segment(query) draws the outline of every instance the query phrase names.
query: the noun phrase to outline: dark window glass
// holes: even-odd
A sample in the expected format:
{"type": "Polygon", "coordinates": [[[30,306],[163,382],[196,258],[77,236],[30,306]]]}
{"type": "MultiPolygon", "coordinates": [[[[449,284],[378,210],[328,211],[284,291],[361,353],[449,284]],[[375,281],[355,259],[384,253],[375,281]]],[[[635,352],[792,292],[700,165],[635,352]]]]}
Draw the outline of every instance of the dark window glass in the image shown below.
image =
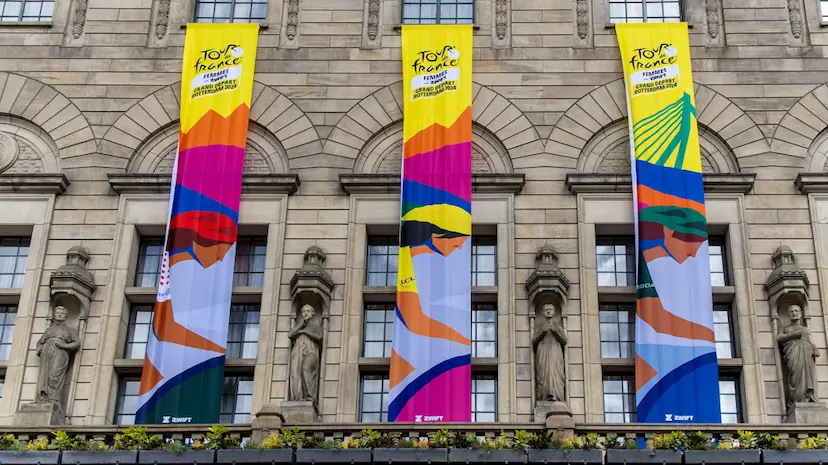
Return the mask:
{"type": "Polygon", "coordinates": [[[728,283],[726,268],[726,264],[725,241],[720,238],[709,238],[709,259],[711,275],[711,286],[726,286],[728,283]]]}
{"type": "Polygon", "coordinates": [[[738,377],[729,377],[721,376],[719,382],[720,398],[720,402],[722,417],[722,423],[741,423],[741,397],[738,377]]]}
{"type": "Polygon", "coordinates": [[[252,376],[226,376],[224,380],[221,404],[220,422],[224,424],[242,424],[251,422],[252,401],[254,385],[254,381],[252,376]]]}
{"type": "Polygon", "coordinates": [[[716,346],[717,358],[722,359],[734,358],[737,352],[736,351],[734,334],[734,330],[732,322],[732,311],[730,305],[724,304],[716,304],[714,307],[714,335],[716,346]]]}
{"type": "Polygon", "coordinates": [[[403,0],[403,24],[472,24],[474,21],[474,0],[403,0]]]}
{"type": "Polygon", "coordinates": [[[25,275],[26,267],[30,244],[30,239],[23,237],[5,237],[0,239],[0,288],[22,288],[25,275]]]}
{"type": "Polygon", "coordinates": [[[201,23],[227,23],[231,22],[240,23],[250,23],[254,22],[265,23],[266,19],[267,0],[197,0],[195,6],[194,21],[201,23]]]}
{"type": "Polygon", "coordinates": [[[490,358],[497,356],[497,309],[496,305],[490,304],[472,304],[472,357],[490,358]]]}
{"type": "Polygon", "coordinates": [[[599,286],[635,286],[635,254],[634,237],[630,236],[606,236],[596,238],[597,275],[599,286]]]}
{"type": "Polygon", "coordinates": [[[141,239],[139,247],[138,261],[135,276],[135,287],[158,287],[164,244],[164,237],[147,237],[141,239]]]}
{"type": "Polygon", "coordinates": [[[363,357],[386,358],[391,357],[391,344],[395,310],[395,304],[367,304],[365,310],[363,341],[363,357]]]}
{"type": "Polygon", "coordinates": [[[115,423],[121,425],[133,425],[135,422],[135,414],[137,410],[137,403],[139,395],[140,382],[140,378],[121,378],[119,382],[118,395],[116,405],[115,423]]]}
{"type": "Polygon", "coordinates": [[[602,358],[634,358],[635,316],[635,304],[600,304],[599,321],[601,352],[602,358]]]}
{"type": "Polygon", "coordinates": [[[151,304],[143,304],[141,305],[132,305],[131,309],[124,357],[127,359],[143,359],[146,353],[148,338],[154,315],[154,306],[151,304]]]}
{"type": "Polygon", "coordinates": [[[230,321],[228,329],[227,350],[227,358],[255,359],[257,355],[257,345],[259,332],[260,316],[260,306],[257,304],[237,305],[231,305],[230,321]]]}
{"type": "Polygon", "coordinates": [[[627,22],[631,23],[650,22],[678,22],[682,20],[682,8],[680,0],[609,0],[609,19],[611,23],[622,23],[627,22]]]}
{"type": "Polygon", "coordinates": [[[0,0],[0,21],[9,22],[51,22],[54,6],[54,0],[0,0]]]}
{"type": "Polygon", "coordinates": [[[398,262],[397,263],[399,249],[397,236],[373,236],[368,238],[368,257],[366,279],[366,286],[396,286],[398,262]]]}
{"type": "Polygon", "coordinates": [[[359,416],[361,422],[386,422],[388,413],[388,401],[389,379],[387,374],[373,374],[362,376],[360,384],[360,412],[359,416]]]}
{"type": "Polygon", "coordinates": [[[604,375],[603,380],[604,417],[606,423],[630,423],[636,421],[636,410],[635,387],[634,377],[631,375],[604,375]]]}
{"type": "Polygon", "coordinates": [[[496,237],[492,236],[472,236],[472,286],[497,286],[497,281],[496,242],[496,237]]]}
{"type": "Polygon", "coordinates": [[[13,338],[13,333],[16,321],[17,311],[17,306],[6,305],[4,306],[0,306],[0,360],[9,360],[11,347],[13,338]]]}
{"type": "Polygon", "coordinates": [[[233,286],[263,287],[264,279],[267,237],[241,237],[237,240],[233,286]]]}
{"type": "Polygon", "coordinates": [[[497,422],[497,377],[493,374],[472,374],[472,422],[497,422]]]}

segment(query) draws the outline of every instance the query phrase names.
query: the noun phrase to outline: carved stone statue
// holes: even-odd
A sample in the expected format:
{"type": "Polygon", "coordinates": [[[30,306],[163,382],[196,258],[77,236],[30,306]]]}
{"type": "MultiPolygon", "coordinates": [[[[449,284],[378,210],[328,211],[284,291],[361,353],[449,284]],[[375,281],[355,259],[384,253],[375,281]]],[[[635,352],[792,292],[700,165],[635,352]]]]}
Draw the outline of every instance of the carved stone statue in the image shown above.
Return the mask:
{"type": "Polygon", "coordinates": [[[71,355],[80,348],[80,344],[77,330],[67,326],[65,322],[69,312],[62,306],[55,306],[54,311],[54,317],[52,325],[47,329],[37,343],[37,354],[41,359],[37,388],[37,402],[58,404],[62,409],[62,394],[67,372],[69,367],[71,355]]]}
{"type": "Polygon", "coordinates": [[[565,373],[563,348],[567,343],[567,338],[564,329],[555,316],[557,309],[555,305],[547,303],[542,306],[542,317],[537,320],[533,341],[535,357],[536,391],[537,401],[546,401],[565,402],[565,373]]]}
{"type": "Polygon", "coordinates": [[[816,386],[816,365],[815,360],[819,355],[816,347],[812,340],[810,330],[801,324],[802,310],[799,305],[790,305],[788,312],[791,321],[789,325],[781,330],[777,339],[781,347],[783,359],[787,370],[787,403],[789,410],[797,403],[817,403],[816,386]]]}
{"type": "Polygon", "coordinates": [[[315,308],[310,305],[304,305],[300,310],[300,319],[288,335],[292,343],[290,358],[290,380],[289,401],[312,401],[317,406],[318,394],[321,345],[323,337],[323,328],[319,318],[317,318],[315,308]]]}

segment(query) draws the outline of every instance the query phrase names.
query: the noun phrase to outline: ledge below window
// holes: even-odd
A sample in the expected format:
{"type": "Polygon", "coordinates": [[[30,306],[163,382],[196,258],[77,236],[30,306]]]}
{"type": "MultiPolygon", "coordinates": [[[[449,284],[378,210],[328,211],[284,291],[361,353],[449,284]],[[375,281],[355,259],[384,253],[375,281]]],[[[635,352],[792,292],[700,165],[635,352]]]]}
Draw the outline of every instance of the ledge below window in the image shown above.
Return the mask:
{"type": "Polygon", "coordinates": [[[800,173],[795,180],[795,185],[797,189],[804,194],[813,193],[824,193],[828,192],[828,174],[818,173],[800,173]]]}
{"type": "Polygon", "coordinates": [[[21,192],[32,193],[55,194],[61,194],[65,192],[71,183],[64,174],[2,174],[0,177],[0,192],[21,192]]]}
{"type": "MultiPolygon", "coordinates": [[[[631,174],[604,174],[582,173],[569,173],[566,178],[566,185],[569,191],[574,194],[583,193],[631,193],[631,174]]],[[[752,189],[756,175],[752,173],[712,173],[703,175],[704,189],[706,193],[747,193],[752,189]]]]}
{"type": "MultiPolygon", "coordinates": [[[[108,174],[110,186],[119,194],[132,193],[168,193],[170,189],[171,175],[161,174],[117,174],[108,174]]],[[[249,174],[242,177],[242,193],[294,194],[300,185],[298,174],[249,174]]]]}
{"type": "MultiPolygon", "coordinates": [[[[343,190],[349,194],[366,193],[400,193],[400,176],[395,174],[340,174],[340,184],[343,190]]],[[[472,175],[473,193],[519,193],[525,183],[525,174],[503,174],[481,173],[472,175]]]]}

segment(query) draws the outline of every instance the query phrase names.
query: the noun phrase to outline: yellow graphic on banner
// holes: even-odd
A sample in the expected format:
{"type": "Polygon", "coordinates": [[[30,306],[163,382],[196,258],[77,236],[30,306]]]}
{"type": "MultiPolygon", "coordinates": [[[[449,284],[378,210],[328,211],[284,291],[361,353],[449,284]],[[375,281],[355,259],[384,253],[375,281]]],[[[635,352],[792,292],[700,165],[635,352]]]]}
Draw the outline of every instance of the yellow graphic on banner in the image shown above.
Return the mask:
{"type": "Polygon", "coordinates": [[[182,71],[181,114],[181,131],[186,132],[211,109],[226,119],[242,104],[250,108],[259,24],[229,24],[225,25],[192,23],[187,25],[188,30],[185,41],[185,49],[195,51],[195,56],[188,59],[182,71]],[[222,34],[221,27],[233,31],[234,40],[228,44],[226,32],[222,34]],[[213,99],[203,98],[207,96],[217,96],[213,99]]]}
{"type": "Polygon", "coordinates": [[[471,104],[470,98],[472,83],[471,69],[472,65],[472,35],[466,32],[471,29],[471,25],[403,25],[402,48],[406,53],[403,57],[403,74],[405,102],[404,134],[405,140],[430,126],[435,124],[449,128],[471,104]],[[435,97],[440,97],[440,101],[435,104],[435,97]],[[435,111],[435,105],[439,105],[440,111],[435,111]],[[451,38],[451,42],[446,42],[446,38],[451,38]]]}
{"type": "Polygon", "coordinates": [[[616,25],[616,29],[624,68],[636,158],[657,165],[700,173],[702,168],[695,114],[694,88],[691,73],[687,23],[640,24],[626,23],[616,25]]]}

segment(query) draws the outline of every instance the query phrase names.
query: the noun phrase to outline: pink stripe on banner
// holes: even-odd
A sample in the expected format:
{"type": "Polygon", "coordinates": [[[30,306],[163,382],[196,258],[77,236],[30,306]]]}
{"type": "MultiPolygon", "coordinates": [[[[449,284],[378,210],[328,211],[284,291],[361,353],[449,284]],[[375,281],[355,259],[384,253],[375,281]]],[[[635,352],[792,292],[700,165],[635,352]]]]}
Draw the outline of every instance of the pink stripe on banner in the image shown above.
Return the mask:
{"type": "Polygon", "coordinates": [[[244,148],[224,145],[210,145],[212,146],[196,147],[180,152],[178,158],[177,184],[197,192],[234,210],[238,210],[240,202],[240,190],[243,167],[244,153],[244,148]]]}
{"type": "Polygon", "coordinates": [[[471,201],[471,182],[462,182],[462,180],[471,178],[471,142],[446,146],[436,150],[406,158],[404,162],[404,179],[416,182],[438,189],[446,191],[465,200],[471,201]]]}
{"type": "Polygon", "coordinates": [[[417,421],[428,422],[471,422],[471,413],[470,396],[463,394],[459,395],[451,393],[471,393],[471,370],[470,365],[464,365],[448,371],[440,375],[427,384],[412,397],[401,410],[395,421],[400,422],[413,422],[417,421]],[[461,397],[469,403],[456,401],[461,397]]]}

